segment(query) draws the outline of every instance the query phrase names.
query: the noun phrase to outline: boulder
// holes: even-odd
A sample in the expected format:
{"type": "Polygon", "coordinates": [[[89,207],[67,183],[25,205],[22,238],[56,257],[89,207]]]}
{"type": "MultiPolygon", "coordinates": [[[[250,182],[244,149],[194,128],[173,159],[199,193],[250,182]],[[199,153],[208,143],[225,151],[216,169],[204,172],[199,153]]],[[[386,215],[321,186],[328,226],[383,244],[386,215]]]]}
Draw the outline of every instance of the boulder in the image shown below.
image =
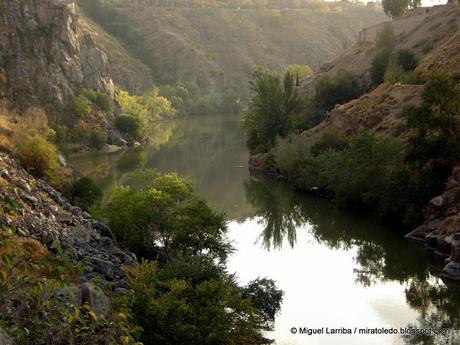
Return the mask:
{"type": "Polygon", "coordinates": [[[90,305],[93,310],[97,316],[105,318],[108,316],[111,310],[111,304],[109,299],[102,290],[96,287],[90,283],[84,283],[81,287],[81,305],[87,304],[90,305]]]}
{"type": "Polygon", "coordinates": [[[98,257],[89,257],[90,261],[92,264],[94,271],[101,274],[108,280],[113,280],[114,278],[113,263],[109,261],[102,259],[98,257]]]}
{"type": "Polygon", "coordinates": [[[113,145],[109,144],[105,144],[103,148],[103,151],[107,153],[113,153],[117,152],[124,149],[123,148],[122,146],[113,145]]]}

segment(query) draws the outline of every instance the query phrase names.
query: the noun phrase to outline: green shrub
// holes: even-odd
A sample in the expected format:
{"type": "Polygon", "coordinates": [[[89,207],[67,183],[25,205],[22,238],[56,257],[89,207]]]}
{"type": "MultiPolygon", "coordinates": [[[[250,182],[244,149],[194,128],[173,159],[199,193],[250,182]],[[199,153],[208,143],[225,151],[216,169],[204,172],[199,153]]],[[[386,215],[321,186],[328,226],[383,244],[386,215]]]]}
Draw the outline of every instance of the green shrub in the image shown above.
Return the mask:
{"type": "Polygon", "coordinates": [[[105,112],[109,113],[113,113],[115,108],[114,109],[114,104],[112,98],[111,100],[110,96],[104,94],[98,93],[95,101],[94,101],[99,107],[99,108],[105,112]]]}
{"type": "Polygon", "coordinates": [[[58,166],[58,157],[56,148],[40,135],[35,135],[31,137],[21,139],[16,145],[16,155],[25,169],[38,178],[49,177],[55,172],[58,166]]]}
{"type": "Polygon", "coordinates": [[[91,148],[94,148],[99,150],[103,148],[104,144],[108,143],[107,142],[107,134],[101,130],[99,129],[93,129],[90,134],[89,136],[88,143],[91,148]]]}
{"type": "Polygon", "coordinates": [[[370,74],[373,85],[377,85],[381,84],[384,80],[385,73],[390,62],[391,56],[391,52],[387,50],[382,50],[377,53],[374,57],[371,62],[370,74]]]}
{"type": "Polygon", "coordinates": [[[418,62],[413,52],[407,49],[402,49],[397,52],[397,60],[399,65],[406,72],[414,70],[417,66],[418,62]]]}
{"type": "Polygon", "coordinates": [[[84,88],[79,91],[78,95],[87,98],[90,102],[94,103],[97,101],[99,93],[97,91],[90,89],[89,89],[84,88]]]}
{"type": "MultiPolygon", "coordinates": [[[[219,214],[214,212],[194,194],[190,183],[174,174],[160,175],[156,173],[148,174],[141,172],[143,178],[149,177],[151,181],[145,181],[144,188],[140,190],[135,190],[131,188],[123,188],[116,191],[105,208],[108,224],[115,233],[120,242],[130,247],[134,252],[140,256],[152,258],[158,250],[168,255],[183,255],[191,253],[197,254],[206,252],[207,256],[221,259],[225,259],[229,249],[222,237],[226,230],[224,218],[219,214]],[[157,238],[156,243],[150,239],[157,238]]],[[[134,175],[134,180],[138,179],[134,175]]]]}
{"type": "Polygon", "coordinates": [[[142,138],[143,134],[141,129],[141,125],[139,120],[135,118],[128,116],[118,116],[115,120],[115,125],[116,127],[121,133],[129,135],[136,139],[140,140],[142,138]]]}
{"type": "Polygon", "coordinates": [[[72,202],[76,205],[87,211],[95,204],[101,200],[102,196],[102,192],[100,188],[94,183],[94,181],[87,177],[82,177],[76,181],[73,185],[72,190],[72,202]]]}
{"type": "Polygon", "coordinates": [[[91,115],[92,109],[92,102],[87,98],[83,95],[79,95],[72,98],[72,109],[77,117],[84,119],[90,115],[91,115]]]}
{"type": "Polygon", "coordinates": [[[351,72],[344,70],[340,70],[333,76],[325,75],[319,78],[315,85],[315,92],[313,100],[318,107],[319,108],[325,111],[329,111],[337,104],[342,104],[358,97],[362,94],[362,90],[357,79],[351,72]]]}
{"type": "Polygon", "coordinates": [[[320,154],[329,150],[340,151],[344,150],[347,146],[348,142],[344,135],[340,133],[336,130],[331,129],[324,132],[319,140],[314,143],[311,148],[311,153],[313,156],[317,156],[320,154]]]}

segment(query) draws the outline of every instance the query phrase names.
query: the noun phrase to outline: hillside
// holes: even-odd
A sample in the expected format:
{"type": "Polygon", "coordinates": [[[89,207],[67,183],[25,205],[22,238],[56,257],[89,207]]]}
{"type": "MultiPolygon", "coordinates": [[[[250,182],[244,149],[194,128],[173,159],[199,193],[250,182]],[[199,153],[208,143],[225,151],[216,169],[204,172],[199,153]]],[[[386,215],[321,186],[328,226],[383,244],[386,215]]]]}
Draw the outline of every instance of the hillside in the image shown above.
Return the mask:
{"type": "MultiPolygon", "coordinates": [[[[459,246],[459,185],[458,126],[460,59],[460,6],[452,4],[430,8],[420,8],[390,22],[369,27],[360,32],[358,42],[346,50],[336,59],[321,67],[321,72],[302,81],[298,89],[302,98],[311,100],[297,116],[319,116],[319,124],[297,128],[298,135],[290,131],[272,134],[286,137],[271,144],[260,140],[258,122],[250,122],[253,115],[248,111],[247,122],[253,132],[247,131],[249,145],[257,143],[251,147],[255,154],[250,160],[251,169],[265,171],[287,181],[301,190],[312,191],[331,198],[343,206],[373,211],[381,220],[405,227],[407,231],[416,228],[406,236],[422,244],[435,254],[447,260],[442,276],[460,281],[459,246]],[[380,79],[376,79],[377,56],[383,52],[386,59],[380,71],[380,79]],[[399,56],[408,56],[415,62],[405,71],[399,56]],[[337,101],[337,94],[345,96],[346,101],[337,101]],[[330,103],[319,103],[328,98],[330,103]],[[382,46],[382,36],[387,44],[382,46]]],[[[255,106],[252,111],[259,115],[255,106]]]]}
{"type": "Polygon", "coordinates": [[[119,7],[115,7],[110,18],[103,18],[104,13],[95,15],[94,11],[83,6],[87,13],[98,19],[99,23],[117,35],[127,48],[151,69],[154,81],[160,84],[182,82],[195,82],[199,87],[212,91],[221,90],[230,86],[239,89],[246,87],[246,83],[257,66],[261,65],[282,71],[289,63],[306,64],[316,68],[334,58],[341,52],[356,41],[359,30],[372,24],[384,21],[387,17],[380,10],[350,5],[336,6],[326,6],[319,10],[306,9],[286,10],[244,10],[217,8],[200,9],[196,8],[158,8],[145,6],[129,7],[120,2],[119,7]],[[123,24],[125,28],[122,33],[116,31],[123,24]],[[125,32],[129,30],[133,31],[129,37],[125,32]],[[111,18],[116,14],[116,19],[111,18]]]}
{"type": "MultiPolygon", "coordinates": [[[[390,23],[396,38],[395,50],[403,48],[409,49],[414,52],[420,61],[416,70],[422,77],[426,77],[431,71],[437,70],[444,71],[452,75],[460,73],[460,52],[459,48],[460,37],[459,33],[460,23],[460,7],[452,6],[440,6],[431,8],[421,8],[403,17],[394,19],[390,23]]],[[[331,75],[342,69],[348,70],[369,84],[369,72],[371,59],[375,51],[375,44],[378,33],[383,30],[384,22],[361,30],[358,42],[344,51],[339,57],[321,67],[322,72],[331,75]]],[[[305,80],[302,88],[308,92],[313,84],[311,80],[305,80]]]]}

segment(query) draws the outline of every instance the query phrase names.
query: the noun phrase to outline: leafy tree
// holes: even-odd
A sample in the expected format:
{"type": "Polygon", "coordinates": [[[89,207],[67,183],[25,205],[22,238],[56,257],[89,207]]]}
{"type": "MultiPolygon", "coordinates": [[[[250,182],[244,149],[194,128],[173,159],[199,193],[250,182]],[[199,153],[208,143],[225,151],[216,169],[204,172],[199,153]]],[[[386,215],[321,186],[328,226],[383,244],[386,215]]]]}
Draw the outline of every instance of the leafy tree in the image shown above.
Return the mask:
{"type": "Polygon", "coordinates": [[[421,0],[382,0],[382,5],[384,10],[386,14],[392,17],[398,17],[402,15],[408,11],[408,10],[416,8],[421,5],[421,0]]]}
{"type": "Polygon", "coordinates": [[[131,307],[135,314],[135,319],[144,329],[142,340],[146,345],[155,344],[183,345],[220,344],[224,345],[243,344],[247,345],[264,343],[259,328],[263,320],[260,310],[255,307],[251,299],[243,297],[242,289],[237,286],[230,277],[220,272],[217,276],[209,270],[209,265],[203,266],[192,257],[189,263],[184,263],[188,268],[192,267],[193,279],[186,279],[191,274],[183,270],[182,264],[178,266],[172,262],[161,269],[154,263],[144,262],[136,268],[136,278],[130,280],[129,284],[133,292],[133,297],[131,307]]]}
{"type": "Polygon", "coordinates": [[[283,296],[283,291],[277,289],[274,281],[267,278],[258,278],[250,282],[243,290],[243,297],[250,299],[255,307],[262,311],[264,329],[269,330],[273,328],[276,315],[280,309],[283,296]]]}
{"type": "Polygon", "coordinates": [[[213,258],[224,260],[231,248],[224,239],[226,228],[223,216],[211,210],[204,201],[200,200],[193,192],[192,185],[187,181],[174,174],[163,175],[151,174],[151,179],[145,188],[138,190],[127,187],[117,190],[105,208],[105,212],[109,226],[115,233],[120,242],[128,246],[140,256],[150,258],[159,257],[163,259],[176,255],[196,255],[204,253],[213,258]]]}
{"type": "Polygon", "coordinates": [[[244,126],[247,136],[247,142],[249,147],[252,152],[261,152],[266,151],[273,147],[278,136],[283,137],[287,134],[289,116],[293,114],[297,109],[299,102],[295,84],[294,76],[287,71],[282,82],[276,73],[261,68],[254,73],[252,81],[250,83],[253,96],[248,109],[245,114],[244,119],[244,126]]]}
{"type": "Polygon", "coordinates": [[[408,127],[412,130],[412,135],[409,140],[409,145],[407,157],[408,161],[413,163],[420,167],[432,166],[449,170],[452,166],[458,162],[460,158],[460,120],[458,110],[460,107],[460,88],[454,79],[444,74],[435,73],[429,77],[422,94],[422,104],[419,106],[411,106],[406,108],[404,112],[407,118],[408,127]]]}
{"type": "Polygon", "coordinates": [[[143,130],[141,126],[140,120],[129,116],[118,116],[115,120],[115,127],[122,133],[128,135],[137,140],[138,140],[142,139],[143,135],[143,130]]]}

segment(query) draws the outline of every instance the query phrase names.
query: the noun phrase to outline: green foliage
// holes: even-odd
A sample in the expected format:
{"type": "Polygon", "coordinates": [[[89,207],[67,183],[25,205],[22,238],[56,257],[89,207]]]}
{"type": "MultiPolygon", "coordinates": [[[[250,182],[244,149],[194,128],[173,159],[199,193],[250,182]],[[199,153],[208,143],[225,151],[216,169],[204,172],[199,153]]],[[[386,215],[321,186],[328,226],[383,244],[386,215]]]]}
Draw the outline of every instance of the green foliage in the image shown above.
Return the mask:
{"type": "Polygon", "coordinates": [[[82,88],[79,92],[79,96],[83,96],[84,97],[92,103],[96,103],[97,99],[98,99],[99,93],[94,90],[90,89],[82,88]]]}
{"type": "Polygon", "coordinates": [[[414,70],[417,66],[418,62],[413,52],[407,49],[402,49],[397,52],[397,58],[399,66],[406,72],[414,70]]]}
{"type": "Polygon", "coordinates": [[[254,306],[262,312],[264,329],[269,330],[273,328],[276,315],[280,309],[283,296],[283,291],[276,288],[275,282],[273,280],[265,278],[258,278],[250,282],[243,290],[243,297],[251,300],[254,306]]]}
{"type": "Polygon", "coordinates": [[[404,113],[407,118],[408,127],[412,130],[413,134],[409,141],[407,160],[421,167],[433,166],[439,169],[448,170],[458,162],[460,158],[460,123],[458,111],[460,108],[460,88],[454,79],[443,74],[435,73],[428,78],[422,96],[422,104],[419,106],[412,106],[405,109],[404,113]]]}
{"type": "Polygon", "coordinates": [[[99,125],[92,125],[82,120],[80,120],[77,124],[76,123],[70,132],[73,141],[79,142],[84,144],[92,148],[101,149],[107,141],[107,135],[102,129],[99,125]]]}
{"type": "Polygon", "coordinates": [[[293,75],[296,81],[296,86],[299,86],[301,80],[314,74],[313,70],[307,65],[290,64],[287,68],[287,72],[293,75]]]}
{"type": "Polygon", "coordinates": [[[319,78],[315,85],[315,93],[313,99],[318,108],[327,111],[331,110],[336,104],[342,104],[347,102],[360,96],[362,92],[357,79],[353,75],[351,72],[344,70],[339,70],[334,76],[324,75],[319,78]]]}
{"type": "MultiPolygon", "coordinates": [[[[193,193],[192,184],[174,174],[160,175],[152,172],[150,181],[144,183],[144,187],[138,190],[130,188],[123,188],[116,191],[108,204],[105,208],[108,224],[115,233],[120,242],[128,246],[139,256],[153,258],[158,256],[169,257],[176,255],[196,255],[206,252],[209,257],[224,260],[230,250],[230,246],[223,239],[226,228],[223,216],[211,210],[206,204],[193,193]]],[[[141,177],[146,177],[146,173],[142,173],[141,177]]]]}
{"type": "Polygon", "coordinates": [[[374,57],[371,62],[371,67],[370,72],[372,83],[375,85],[379,85],[384,81],[384,77],[391,59],[391,55],[390,51],[386,50],[382,50],[377,53],[374,57]]]}
{"type": "Polygon", "coordinates": [[[110,96],[101,93],[91,89],[82,88],[77,95],[73,97],[71,106],[72,110],[77,117],[81,119],[84,119],[91,115],[94,111],[94,106],[96,106],[101,110],[107,113],[113,113],[114,109],[114,105],[113,101],[110,96]]]}
{"type": "Polygon", "coordinates": [[[382,5],[384,10],[386,14],[392,17],[398,17],[402,15],[408,11],[408,10],[416,8],[420,6],[421,4],[421,0],[382,0],[382,5]]]}
{"type": "Polygon", "coordinates": [[[94,183],[94,181],[87,177],[82,177],[76,181],[73,185],[72,190],[72,203],[80,207],[85,210],[89,210],[91,206],[99,202],[102,198],[102,192],[100,188],[94,183]]]}
{"type": "Polygon", "coordinates": [[[102,111],[109,113],[113,113],[115,108],[114,105],[113,101],[110,96],[104,94],[98,93],[95,102],[102,111]]]}
{"type": "Polygon", "coordinates": [[[460,92],[458,83],[453,78],[435,72],[428,80],[423,91],[421,105],[407,107],[402,114],[407,117],[407,124],[410,134],[407,143],[394,139],[379,139],[363,132],[347,139],[334,131],[327,131],[316,141],[300,136],[281,141],[271,152],[274,164],[271,168],[276,169],[288,178],[297,188],[308,190],[319,188],[322,193],[335,199],[339,204],[350,207],[374,209],[382,219],[412,227],[418,225],[423,219],[422,211],[425,204],[434,196],[440,193],[446,180],[453,168],[460,160],[460,123],[458,112],[460,105],[460,92]]]}
{"type": "Polygon", "coordinates": [[[279,309],[280,300],[282,293],[268,280],[253,282],[247,292],[247,297],[243,296],[245,291],[234,283],[231,278],[221,271],[210,261],[195,257],[174,260],[163,267],[151,262],[144,262],[136,268],[136,278],[130,280],[129,285],[133,291],[132,306],[136,319],[145,330],[142,339],[146,345],[154,344],[189,345],[210,344],[243,344],[247,345],[264,343],[260,330],[264,322],[265,315],[272,322],[271,315],[276,314],[279,309]],[[259,303],[265,312],[255,306],[259,303]]]}
{"type": "Polygon", "coordinates": [[[142,139],[143,135],[143,130],[139,119],[128,116],[118,116],[115,120],[115,127],[122,133],[130,136],[137,140],[138,140],[142,139]]]}
{"type": "Polygon", "coordinates": [[[203,94],[200,88],[192,84],[186,84],[178,83],[173,85],[163,85],[159,87],[159,95],[167,98],[171,103],[174,109],[176,109],[181,116],[188,115],[192,115],[227,114],[239,113],[241,110],[240,96],[236,89],[228,88],[222,92],[210,94],[203,94]]]}
{"type": "Polygon", "coordinates": [[[30,137],[23,138],[16,143],[16,149],[15,153],[24,168],[36,177],[42,178],[46,177],[50,178],[55,172],[58,166],[58,157],[56,148],[43,137],[37,134],[30,137]]]}
{"type": "Polygon", "coordinates": [[[244,116],[244,126],[247,137],[247,144],[252,152],[265,152],[274,146],[277,137],[284,137],[287,133],[289,123],[289,119],[297,110],[299,103],[297,92],[295,88],[295,83],[294,76],[287,71],[282,82],[276,73],[263,69],[258,69],[254,74],[250,84],[253,96],[248,109],[244,116]]]}
{"type": "Polygon", "coordinates": [[[74,304],[74,288],[72,284],[79,269],[62,256],[53,256],[48,253],[45,247],[35,240],[14,236],[4,231],[0,235],[0,323],[13,339],[15,344],[22,345],[30,344],[43,345],[51,344],[64,345],[77,344],[86,345],[101,344],[133,344],[138,328],[131,324],[127,315],[122,319],[122,314],[114,310],[113,316],[119,318],[119,322],[110,321],[95,313],[89,305],[81,305],[74,304]]]}
{"type": "Polygon", "coordinates": [[[342,151],[347,147],[348,141],[345,136],[340,133],[337,130],[329,129],[324,131],[320,139],[313,144],[310,151],[313,156],[317,156],[327,151],[342,151]]]}
{"type": "Polygon", "coordinates": [[[90,100],[83,95],[77,95],[79,96],[75,96],[72,100],[72,109],[76,116],[83,119],[91,115],[92,109],[92,104],[90,100]]]}

